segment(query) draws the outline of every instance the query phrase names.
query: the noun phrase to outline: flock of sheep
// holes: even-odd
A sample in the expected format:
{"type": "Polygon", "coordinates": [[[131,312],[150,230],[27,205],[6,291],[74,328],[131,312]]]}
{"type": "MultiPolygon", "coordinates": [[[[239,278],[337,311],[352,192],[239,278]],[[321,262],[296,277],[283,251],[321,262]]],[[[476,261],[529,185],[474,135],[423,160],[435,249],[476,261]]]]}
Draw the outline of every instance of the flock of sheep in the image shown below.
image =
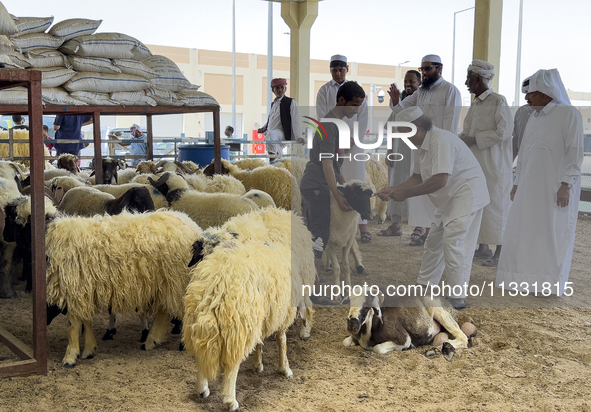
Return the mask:
{"type": "MultiPolygon", "coordinates": [[[[97,345],[92,326],[93,315],[108,310],[111,318],[105,339],[112,339],[116,332],[114,315],[138,313],[144,326],[142,349],[150,350],[165,340],[173,320],[182,321],[182,343],[198,364],[197,391],[203,398],[209,395],[208,381],[216,378],[223,368],[223,402],[231,410],[237,410],[236,378],[241,362],[252,352],[256,370],[262,371],[262,343],[265,337],[275,334],[279,351],[278,370],[287,377],[292,375],[286,355],[286,330],[297,318],[301,318],[300,337],[306,341],[310,336],[314,312],[310,297],[302,292],[315,283],[315,266],[311,236],[303,222],[299,184],[307,160],[295,158],[270,166],[255,158],[232,163],[223,160],[224,175],[212,175],[210,166],[202,170],[190,162],[142,162],[134,170],[113,159],[103,159],[103,180],[111,184],[94,185],[94,176],[79,170],[75,156],[63,155],[58,159],[58,169],[45,169],[45,192],[48,324],[60,313],[67,314],[69,324],[67,349],[62,363],[64,367],[74,367],[78,359],[93,358],[97,345]],[[81,354],[79,341],[81,331],[85,342],[81,354]],[[151,329],[147,329],[147,318],[154,318],[151,329]]],[[[27,281],[26,291],[32,287],[29,183],[27,167],[12,162],[0,160],[0,298],[17,297],[12,287],[19,279],[27,281]]],[[[337,232],[327,250],[327,260],[332,264],[334,281],[351,285],[348,255],[353,252],[358,272],[364,272],[355,239],[359,216],[377,215],[382,222],[385,217],[385,204],[370,195],[387,184],[386,168],[375,162],[368,166],[368,182],[350,181],[340,189],[357,212],[342,213],[337,206],[331,219],[332,230],[337,232]]],[[[468,339],[454,328],[455,347],[466,347],[468,339]]],[[[352,332],[351,344],[363,340],[352,332]]]]}

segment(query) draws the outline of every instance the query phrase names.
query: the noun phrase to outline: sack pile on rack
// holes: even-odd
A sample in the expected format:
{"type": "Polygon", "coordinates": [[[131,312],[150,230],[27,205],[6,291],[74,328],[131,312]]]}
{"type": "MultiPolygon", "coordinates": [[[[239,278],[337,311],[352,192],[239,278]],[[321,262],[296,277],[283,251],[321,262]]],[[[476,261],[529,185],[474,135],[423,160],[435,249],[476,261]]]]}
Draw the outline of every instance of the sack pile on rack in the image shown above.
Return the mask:
{"type": "MultiPolygon", "coordinates": [[[[103,20],[77,19],[68,19],[53,25],[53,17],[17,17],[9,14],[0,1],[0,61],[6,67],[38,70],[42,72],[42,91],[44,104],[57,105],[75,105],[176,106],[218,105],[213,97],[197,90],[199,86],[193,85],[183,74],[176,64],[165,56],[153,55],[141,41],[122,33],[95,33],[103,20]]],[[[14,88],[0,91],[0,104],[27,104],[27,88],[14,88]]]]}

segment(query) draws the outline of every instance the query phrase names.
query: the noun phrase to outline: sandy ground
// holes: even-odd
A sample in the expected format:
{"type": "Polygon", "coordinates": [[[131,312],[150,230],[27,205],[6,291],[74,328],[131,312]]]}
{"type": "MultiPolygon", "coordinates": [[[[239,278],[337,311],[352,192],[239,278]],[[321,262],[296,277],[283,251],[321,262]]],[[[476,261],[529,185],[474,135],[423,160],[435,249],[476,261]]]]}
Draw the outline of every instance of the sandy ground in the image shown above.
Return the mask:
{"type": "MultiPolygon", "coordinates": [[[[379,355],[361,349],[344,347],[341,342],[346,336],[346,308],[318,308],[312,336],[306,343],[298,339],[298,329],[292,328],[288,335],[288,356],[294,376],[288,380],[276,373],[277,351],[273,341],[267,338],[264,348],[265,370],[260,374],[254,374],[250,358],[243,362],[237,383],[237,400],[245,411],[523,411],[591,411],[591,310],[588,305],[591,288],[590,270],[591,262],[591,219],[580,217],[571,274],[575,295],[568,299],[542,299],[530,297],[499,302],[489,297],[470,298],[471,307],[463,311],[472,317],[479,328],[474,347],[457,353],[451,363],[442,357],[429,360],[423,355],[428,346],[405,352],[379,355]]],[[[101,341],[108,318],[103,314],[95,319],[94,330],[99,345],[95,359],[80,361],[74,369],[62,369],[61,362],[67,343],[65,316],[58,317],[48,329],[48,375],[0,379],[0,411],[215,411],[222,410],[221,381],[210,383],[211,397],[202,400],[195,394],[195,365],[186,353],[178,351],[179,336],[170,336],[168,342],[149,352],[140,351],[140,324],[134,317],[118,318],[118,331],[114,341],[101,341]]],[[[360,244],[367,273],[365,277],[354,276],[355,281],[383,285],[412,282],[419,271],[422,248],[407,246],[411,229],[405,226],[403,238],[374,236],[372,244],[360,244]]],[[[18,299],[0,301],[0,324],[28,344],[32,342],[32,299],[20,285],[18,299]]],[[[496,271],[474,263],[471,282],[480,285],[494,280],[496,271]]],[[[0,343],[0,364],[17,359],[0,343]]],[[[370,229],[374,234],[386,225],[371,224],[370,229]]]]}

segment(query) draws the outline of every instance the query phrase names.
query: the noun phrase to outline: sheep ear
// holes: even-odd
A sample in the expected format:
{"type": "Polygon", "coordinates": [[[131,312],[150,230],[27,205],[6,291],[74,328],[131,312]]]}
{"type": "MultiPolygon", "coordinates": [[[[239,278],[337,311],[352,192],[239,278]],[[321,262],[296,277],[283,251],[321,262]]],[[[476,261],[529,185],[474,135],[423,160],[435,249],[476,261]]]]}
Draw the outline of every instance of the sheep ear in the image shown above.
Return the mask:
{"type": "Polygon", "coordinates": [[[191,267],[201,261],[204,257],[203,255],[204,243],[202,240],[199,240],[195,241],[192,247],[193,251],[193,256],[191,260],[188,265],[188,267],[191,267]]]}
{"type": "Polygon", "coordinates": [[[93,170],[90,175],[90,177],[94,176],[95,175],[95,171],[93,170]]]}

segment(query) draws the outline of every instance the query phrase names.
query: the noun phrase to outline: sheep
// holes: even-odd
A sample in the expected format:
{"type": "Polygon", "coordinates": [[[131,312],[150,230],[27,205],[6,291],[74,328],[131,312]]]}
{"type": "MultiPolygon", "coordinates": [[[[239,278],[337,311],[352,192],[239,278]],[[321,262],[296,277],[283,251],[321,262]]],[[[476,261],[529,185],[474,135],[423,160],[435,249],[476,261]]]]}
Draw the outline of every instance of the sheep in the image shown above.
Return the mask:
{"type": "MultiPolygon", "coordinates": [[[[182,340],[188,352],[196,357],[197,371],[197,391],[201,397],[209,396],[208,380],[216,379],[220,372],[220,366],[224,368],[222,396],[224,404],[231,410],[236,410],[239,406],[236,400],[236,378],[241,362],[254,350],[255,371],[263,371],[262,356],[262,345],[264,338],[275,333],[279,354],[278,371],[287,377],[293,376],[287,357],[286,330],[293,322],[302,301],[311,306],[308,296],[302,297],[303,285],[313,283],[315,273],[311,239],[300,218],[293,215],[287,216],[288,212],[275,209],[276,214],[284,214],[279,218],[272,218],[273,226],[262,225],[257,212],[230,220],[223,228],[217,228],[205,232],[193,245],[193,258],[188,265],[199,264],[191,270],[191,281],[187,288],[182,340]],[[292,265],[292,250],[289,241],[295,225],[300,226],[297,249],[304,254],[292,265]],[[236,226],[243,230],[236,233],[228,229],[236,219],[242,222],[236,226]],[[301,297],[296,302],[291,299],[299,293],[301,297]]],[[[272,209],[266,209],[261,215],[272,209]]]]}
{"type": "Polygon", "coordinates": [[[57,162],[57,169],[64,169],[68,171],[73,174],[77,174],[81,172],[78,166],[78,157],[74,155],[70,154],[63,154],[58,157],[57,162]]]}
{"type": "Polygon", "coordinates": [[[73,177],[67,176],[53,178],[46,182],[46,186],[48,186],[56,201],[58,205],[63,198],[66,193],[71,189],[75,187],[80,187],[87,186],[81,181],[73,177]]]}
{"type": "Polygon", "coordinates": [[[295,177],[298,187],[304,172],[308,159],[301,157],[290,157],[292,158],[283,159],[276,163],[275,166],[280,167],[284,167],[295,177]]]}
{"type": "Polygon", "coordinates": [[[226,193],[242,195],[246,192],[244,185],[237,179],[232,176],[226,175],[215,175],[211,177],[208,177],[202,174],[194,174],[192,175],[185,175],[185,179],[191,188],[197,191],[209,193],[226,193]]]}
{"type": "Polygon", "coordinates": [[[136,173],[141,174],[155,174],[158,168],[155,162],[151,161],[140,161],[136,168],[136,173]]]}
{"type": "Polygon", "coordinates": [[[191,161],[183,161],[182,163],[185,167],[188,170],[184,173],[189,174],[201,174],[202,172],[198,165],[191,161]]]}
{"type": "Polygon", "coordinates": [[[302,200],[301,193],[300,188],[299,190],[299,185],[296,180],[295,176],[291,175],[291,211],[298,215],[303,216],[302,200]]]}
{"type": "MultiPolygon", "coordinates": [[[[16,245],[13,240],[7,241],[3,236],[0,240],[0,298],[7,299],[16,298],[17,295],[12,288],[12,277],[11,272],[14,268],[12,263],[16,245]]],[[[4,225],[4,208],[11,202],[21,196],[19,189],[14,176],[15,171],[11,165],[7,162],[0,162],[0,211],[2,211],[2,225],[4,225]]]]}
{"type": "Polygon", "coordinates": [[[148,182],[148,184],[131,183],[115,185],[96,185],[91,187],[105,193],[109,193],[115,197],[119,197],[121,196],[130,189],[136,187],[145,187],[149,192],[154,204],[154,209],[166,208],[168,207],[168,203],[166,199],[162,193],[161,193],[148,182]]]}
{"type": "Polygon", "coordinates": [[[69,323],[68,346],[61,365],[67,368],[74,367],[80,351],[79,344],[80,326],[84,323],[85,345],[81,359],[93,358],[97,345],[92,329],[91,321],[96,312],[111,307],[113,312],[134,314],[138,308],[139,315],[146,315],[148,308],[155,312],[155,321],[141,349],[150,350],[165,340],[171,317],[181,318],[183,314],[183,297],[189,281],[189,269],[186,264],[191,260],[191,243],[201,235],[201,230],[186,214],[165,210],[135,215],[125,211],[116,216],[72,217],[58,217],[47,225],[46,243],[47,259],[47,304],[57,306],[58,312],[66,309],[69,323]]]}
{"type": "Polygon", "coordinates": [[[258,209],[257,205],[251,200],[245,197],[231,194],[221,193],[210,194],[189,190],[187,183],[182,177],[166,172],[156,182],[149,176],[149,182],[167,198],[170,209],[181,211],[188,214],[200,227],[205,228],[221,225],[234,216],[241,214],[250,212],[258,209]]]}
{"type": "MultiPolygon", "coordinates": [[[[388,172],[386,167],[384,164],[372,159],[370,159],[365,162],[366,174],[366,182],[375,193],[388,186],[388,172]]],[[[377,215],[381,224],[386,220],[387,203],[376,197],[371,197],[371,211],[372,209],[371,218],[377,215]]]]}
{"type": "MultiPolygon", "coordinates": [[[[241,181],[246,189],[258,189],[270,194],[278,207],[291,211],[291,179],[290,174],[286,169],[273,166],[260,167],[250,171],[242,170],[225,159],[222,159],[222,174],[229,174],[241,181]]],[[[204,169],[204,174],[208,176],[213,176],[213,163],[204,169]]]]}
{"type": "Polygon", "coordinates": [[[361,260],[360,254],[354,247],[355,239],[355,235],[357,231],[359,216],[363,219],[368,219],[370,212],[370,198],[373,192],[366,184],[358,180],[350,180],[344,185],[337,186],[340,193],[344,196],[348,203],[354,210],[349,212],[342,212],[333,196],[331,194],[330,217],[330,237],[324,251],[326,258],[332,266],[333,284],[339,285],[341,274],[344,275],[344,284],[351,286],[349,262],[349,254],[353,247],[353,255],[358,274],[362,274],[364,270],[361,260]],[[339,264],[338,255],[339,251],[342,257],[341,264],[339,264]]]}
{"type": "MultiPolygon", "coordinates": [[[[125,162],[108,157],[102,159],[102,175],[103,183],[108,184],[118,184],[118,177],[117,170],[125,168],[125,162]]],[[[94,172],[95,167],[94,163],[94,159],[91,160],[90,167],[93,171],[90,177],[94,176],[94,172]]]]}
{"type": "MultiPolygon", "coordinates": [[[[350,297],[350,308],[347,324],[347,329],[350,334],[343,342],[344,346],[352,346],[359,345],[364,349],[380,354],[411,349],[420,346],[430,344],[442,330],[452,335],[455,339],[448,341],[444,340],[441,352],[448,355],[450,361],[456,349],[471,347],[471,342],[461,329],[457,321],[457,312],[448,304],[444,306],[439,298],[422,297],[420,289],[417,295],[386,297],[378,292],[355,294],[350,297]]],[[[472,320],[465,318],[459,322],[463,325],[472,320]]],[[[472,328],[475,337],[476,329],[472,328]]]]}
{"type": "Polygon", "coordinates": [[[76,187],[67,191],[58,206],[58,210],[67,215],[89,216],[106,213],[112,215],[120,213],[125,207],[140,212],[154,210],[154,203],[150,195],[150,191],[145,187],[134,187],[125,192],[121,197],[117,198],[110,194],[102,192],[92,187],[76,187]]]}
{"type": "Polygon", "coordinates": [[[252,170],[258,167],[262,167],[267,166],[269,164],[261,159],[253,158],[247,158],[245,159],[239,160],[235,162],[233,162],[234,165],[243,170],[252,170]]]}
{"type": "Polygon", "coordinates": [[[275,208],[276,206],[271,196],[263,191],[252,189],[244,194],[243,197],[251,200],[261,209],[267,207],[271,207],[275,208]]]}
{"type": "Polygon", "coordinates": [[[118,172],[117,177],[117,184],[120,185],[126,184],[131,182],[131,181],[137,174],[136,170],[132,168],[127,168],[124,170],[122,170],[118,172]]]}

